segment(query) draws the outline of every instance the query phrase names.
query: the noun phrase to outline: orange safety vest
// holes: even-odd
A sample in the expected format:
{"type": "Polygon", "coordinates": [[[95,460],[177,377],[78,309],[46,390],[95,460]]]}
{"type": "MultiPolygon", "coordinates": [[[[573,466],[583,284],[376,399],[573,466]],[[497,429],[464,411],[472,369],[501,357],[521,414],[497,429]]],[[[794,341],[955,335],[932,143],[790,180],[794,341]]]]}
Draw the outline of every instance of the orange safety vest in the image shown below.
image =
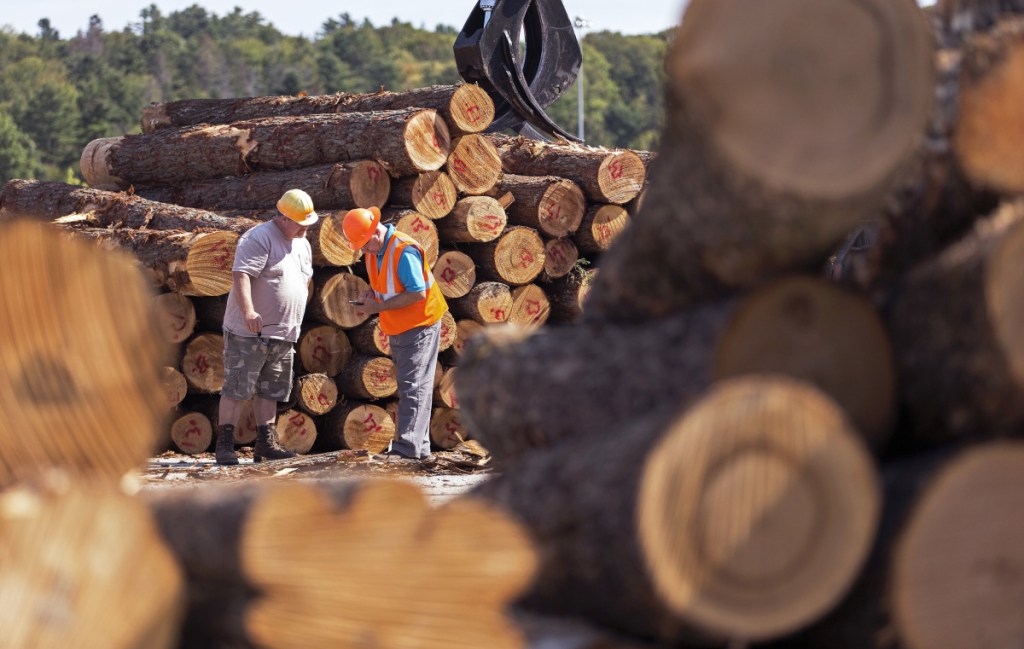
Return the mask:
{"type": "Polygon", "coordinates": [[[418,327],[433,325],[442,318],[448,307],[444,298],[431,272],[422,246],[408,235],[394,231],[388,243],[380,268],[378,268],[377,254],[368,254],[365,259],[371,288],[380,302],[406,291],[398,273],[399,258],[406,246],[414,246],[420,253],[423,264],[424,279],[427,286],[427,295],[425,299],[399,309],[383,311],[379,313],[381,331],[390,336],[397,335],[418,327]]]}

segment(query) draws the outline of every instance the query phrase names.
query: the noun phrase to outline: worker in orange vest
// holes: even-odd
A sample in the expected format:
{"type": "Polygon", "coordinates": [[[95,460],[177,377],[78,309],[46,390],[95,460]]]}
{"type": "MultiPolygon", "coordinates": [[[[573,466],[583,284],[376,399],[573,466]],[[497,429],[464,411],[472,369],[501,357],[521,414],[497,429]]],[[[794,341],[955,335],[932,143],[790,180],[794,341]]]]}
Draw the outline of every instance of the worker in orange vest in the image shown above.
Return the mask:
{"type": "Polygon", "coordinates": [[[387,454],[392,457],[423,460],[430,457],[430,441],[429,428],[435,371],[440,342],[441,320],[448,307],[432,274],[423,249],[413,238],[397,231],[394,226],[381,224],[379,208],[349,210],[343,219],[343,231],[354,250],[363,250],[371,289],[365,293],[356,305],[356,311],[360,318],[379,313],[381,330],[389,337],[392,358],[396,365],[399,403],[396,438],[387,454]]]}

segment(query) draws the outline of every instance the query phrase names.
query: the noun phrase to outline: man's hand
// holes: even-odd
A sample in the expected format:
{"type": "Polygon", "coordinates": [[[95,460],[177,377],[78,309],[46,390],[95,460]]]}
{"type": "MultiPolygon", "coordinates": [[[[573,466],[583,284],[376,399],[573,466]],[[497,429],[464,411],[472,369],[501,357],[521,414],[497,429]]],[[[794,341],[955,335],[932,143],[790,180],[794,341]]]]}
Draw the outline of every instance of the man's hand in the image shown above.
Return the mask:
{"type": "Polygon", "coordinates": [[[247,330],[251,333],[258,335],[260,334],[263,324],[261,315],[254,311],[250,311],[245,314],[245,318],[247,330]]]}

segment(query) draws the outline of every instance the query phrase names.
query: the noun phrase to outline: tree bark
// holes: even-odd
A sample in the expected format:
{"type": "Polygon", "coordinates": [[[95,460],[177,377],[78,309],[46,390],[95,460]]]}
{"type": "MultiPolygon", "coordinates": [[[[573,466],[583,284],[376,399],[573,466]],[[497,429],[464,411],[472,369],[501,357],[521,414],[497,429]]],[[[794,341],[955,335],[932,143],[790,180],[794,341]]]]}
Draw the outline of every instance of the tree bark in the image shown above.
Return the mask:
{"type": "Polygon", "coordinates": [[[627,633],[684,646],[725,644],[727,640],[762,641],[799,629],[825,612],[851,585],[868,553],[876,528],[880,502],[873,465],[839,407],[822,393],[803,383],[780,378],[762,377],[723,381],[685,414],[672,407],[589,439],[588,444],[565,444],[526,458],[482,486],[476,493],[497,503],[519,518],[541,545],[539,578],[522,603],[529,609],[587,619],[627,633]]]}
{"type": "Polygon", "coordinates": [[[578,272],[569,272],[560,278],[550,283],[546,288],[545,292],[548,298],[551,310],[550,319],[552,323],[566,324],[578,322],[582,316],[586,299],[593,281],[597,274],[597,270],[582,270],[578,272]]]}
{"type": "Polygon", "coordinates": [[[753,16],[742,1],[690,3],[683,25],[667,58],[669,85],[666,128],[643,210],[602,259],[602,270],[589,297],[587,319],[636,320],[667,315],[705,299],[762,283],[768,278],[822,262],[865,215],[881,208],[915,151],[930,114],[935,87],[932,80],[932,39],[916,3],[872,0],[866,5],[822,5],[811,0],[793,3],[784,10],[765,4],[753,16]],[[794,59],[807,63],[797,73],[789,63],[794,59]],[[744,47],[718,47],[722,43],[746,42],[744,47]],[[754,24],[760,37],[746,39],[754,24]],[[841,77],[858,83],[832,83],[841,77]]]}
{"type": "Polygon", "coordinates": [[[308,193],[316,210],[347,209],[362,207],[381,206],[388,200],[391,184],[390,176],[381,164],[372,160],[318,165],[301,169],[277,171],[261,171],[245,175],[206,180],[187,181],[167,187],[153,186],[136,188],[136,193],[146,199],[188,207],[214,209],[220,208],[264,210],[273,208],[281,196],[290,189],[297,188],[308,193]]]}
{"type": "Polygon", "coordinates": [[[473,320],[483,325],[505,322],[511,312],[513,302],[509,286],[499,282],[492,282],[484,281],[476,284],[466,296],[448,301],[453,315],[457,318],[473,320]]]}
{"type": "Polygon", "coordinates": [[[510,285],[523,285],[534,281],[544,269],[545,251],[544,241],[534,229],[521,226],[515,226],[506,229],[498,239],[492,242],[468,245],[465,249],[468,255],[475,261],[479,277],[504,282],[510,285]]]}
{"type": "Polygon", "coordinates": [[[515,199],[506,211],[509,223],[527,226],[538,230],[551,237],[558,238],[570,235],[580,227],[587,205],[583,193],[576,184],[568,180],[548,176],[544,177],[522,176],[506,174],[502,178],[488,194],[497,197],[510,192],[515,199]]]}
{"type": "Polygon", "coordinates": [[[982,439],[1018,433],[1024,420],[1024,315],[1018,295],[1020,258],[1024,251],[1024,201],[1009,202],[988,219],[979,222],[975,232],[939,256],[915,268],[892,290],[887,311],[899,368],[901,396],[908,411],[907,443],[931,445],[956,440],[982,439]]]}
{"type": "Polygon", "coordinates": [[[453,183],[460,192],[471,195],[481,195],[490,192],[502,175],[502,161],[495,146],[487,136],[472,134],[456,138],[452,143],[452,148],[448,158],[446,170],[453,183]]]}
{"type": "Polygon", "coordinates": [[[447,243],[467,243],[492,241],[500,236],[505,229],[507,221],[507,213],[498,201],[490,197],[477,196],[460,199],[456,204],[451,214],[437,223],[439,235],[447,243]]]}
{"type": "Polygon", "coordinates": [[[128,193],[97,190],[59,183],[16,179],[6,183],[0,191],[0,219],[16,215],[52,220],[73,215],[81,215],[81,221],[103,228],[118,228],[195,231],[206,228],[229,231],[241,234],[258,223],[251,219],[228,218],[211,212],[148,200],[128,193]]]}
{"type": "Polygon", "coordinates": [[[442,119],[432,110],[407,109],[393,111],[255,119],[226,125],[194,126],[177,129],[164,129],[144,134],[94,140],[83,150],[81,166],[83,175],[91,185],[126,187],[130,184],[175,184],[187,181],[242,175],[251,171],[310,167],[321,164],[372,159],[382,163],[393,176],[411,175],[439,169],[446,162],[450,147],[448,131],[442,119]]]}
{"type": "Polygon", "coordinates": [[[572,144],[549,144],[521,137],[511,138],[506,136],[492,135],[491,140],[497,147],[503,168],[509,173],[525,176],[554,176],[567,179],[577,184],[589,199],[596,202],[621,204],[632,200],[644,185],[646,173],[643,161],[632,151],[599,149],[572,144]]]}
{"type": "Polygon", "coordinates": [[[630,219],[629,214],[623,207],[616,205],[590,205],[582,219],[580,227],[573,237],[579,251],[585,254],[599,254],[607,251],[621,234],[628,224],[630,219]]]}
{"type": "Polygon", "coordinates": [[[3,333],[3,360],[0,364],[0,490],[59,468],[73,480],[115,485],[125,473],[143,464],[166,430],[166,396],[160,369],[171,362],[168,346],[161,341],[152,296],[132,258],[120,252],[103,252],[45,225],[25,220],[0,224],[0,257],[6,266],[0,284],[0,329],[3,333]]]}
{"type": "MultiPolygon", "coordinates": [[[[458,198],[458,191],[446,172],[440,171],[433,171],[399,179],[393,183],[388,203],[392,207],[409,208],[433,220],[441,219],[451,212],[458,198]]],[[[384,205],[382,201],[378,206],[384,205]]]]}
{"type": "Polygon", "coordinates": [[[529,335],[526,331],[483,329],[466,348],[460,366],[459,402],[471,431],[498,459],[519,456],[532,449],[551,447],[564,440],[582,439],[620,428],[641,414],[659,409],[664,404],[685,404],[693,401],[718,380],[748,374],[780,374],[808,381],[823,390],[843,406],[864,438],[877,449],[885,445],[893,422],[896,398],[893,353],[881,322],[870,302],[821,280],[797,277],[780,281],[747,298],[706,305],[690,312],[640,324],[588,324],[577,327],[551,328],[529,335]]]}
{"type": "Polygon", "coordinates": [[[478,86],[458,84],[450,86],[440,85],[399,92],[380,91],[366,94],[344,93],[329,95],[296,97],[288,96],[275,96],[234,99],[194,99],[151,104],[143,110],[142,131],[148,133],[161,128],[190,126],[198,124],[222,124],[267,117],[302,116],[327,113],[369,112],[410,108],[428,108],[436,110],[445,120],[454,133],[470,133],[481,132],[489,126],[494,117],[494,105],[488,94],[478,86]]]}
{"type": "Polygon", "coordinates": [[[320,325],[304,330],[297,346],[299,359],[303,368],[310,373],[318,373],[333,377],[341,371],[350,359],[352,352],[352,346],[343,329],[330,325],[320,325]]]}
{"type": "Polygon", "coordinates": [[[340,374],[335,377],[341,393],[356,398],[366,400],[374,400],[387,398],[394,395],[397,391],[396,367],[391,358],[355,354],[340,374]]]}
{"type": "Polygon", "coordinates": [[[376,405],[351,401],[337,407],[322,419],[319,426],[320,433],[315,447],[318,452],[334,451],[343,449],[358,450],[366,450],[373,454],[381,453],[387,449],[395,434],[396,426],[391,416],[382,408],[376,405]]]}

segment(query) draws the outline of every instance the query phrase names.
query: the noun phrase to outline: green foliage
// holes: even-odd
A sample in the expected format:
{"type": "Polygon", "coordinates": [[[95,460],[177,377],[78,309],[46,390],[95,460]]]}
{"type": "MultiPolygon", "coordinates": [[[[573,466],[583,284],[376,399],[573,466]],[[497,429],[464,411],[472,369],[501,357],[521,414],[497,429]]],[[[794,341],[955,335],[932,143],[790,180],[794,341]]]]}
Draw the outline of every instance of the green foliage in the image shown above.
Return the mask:
{"type": "MultiPolygon", "coordinates": [[[[452,50],[458,27],[439,25],[429,31],[398,19],[377,28],[367,21],[356,22],[346,13],[326,21],[314,38],[285,36],[258,13],[237,8],[222,17],[196,5],[166,15],[153,3],[140,12],[139,21],[118,31],[106,31],[99,15],[91,17],[85,29],[63,39],[47,19],[40,20],[36,36],[0,30],[0,175],[4,178],[35,175],[50,180],[74,181],[81,149],[92,139],[137,132],[142,109],[150,102],[205,97],[219,98],[276,94],[368,92],[381,88],[399,90],[459,81],[452,50]]],[[[610,32],[594,32],[584,38],[585,110],[587,144],[655,148],[662,121],[663,58],[668,35],[628,36],[610,32]]],[[[569,132],[577,132],[577,89],[573,85],[548,111],[569,132]]]]}

